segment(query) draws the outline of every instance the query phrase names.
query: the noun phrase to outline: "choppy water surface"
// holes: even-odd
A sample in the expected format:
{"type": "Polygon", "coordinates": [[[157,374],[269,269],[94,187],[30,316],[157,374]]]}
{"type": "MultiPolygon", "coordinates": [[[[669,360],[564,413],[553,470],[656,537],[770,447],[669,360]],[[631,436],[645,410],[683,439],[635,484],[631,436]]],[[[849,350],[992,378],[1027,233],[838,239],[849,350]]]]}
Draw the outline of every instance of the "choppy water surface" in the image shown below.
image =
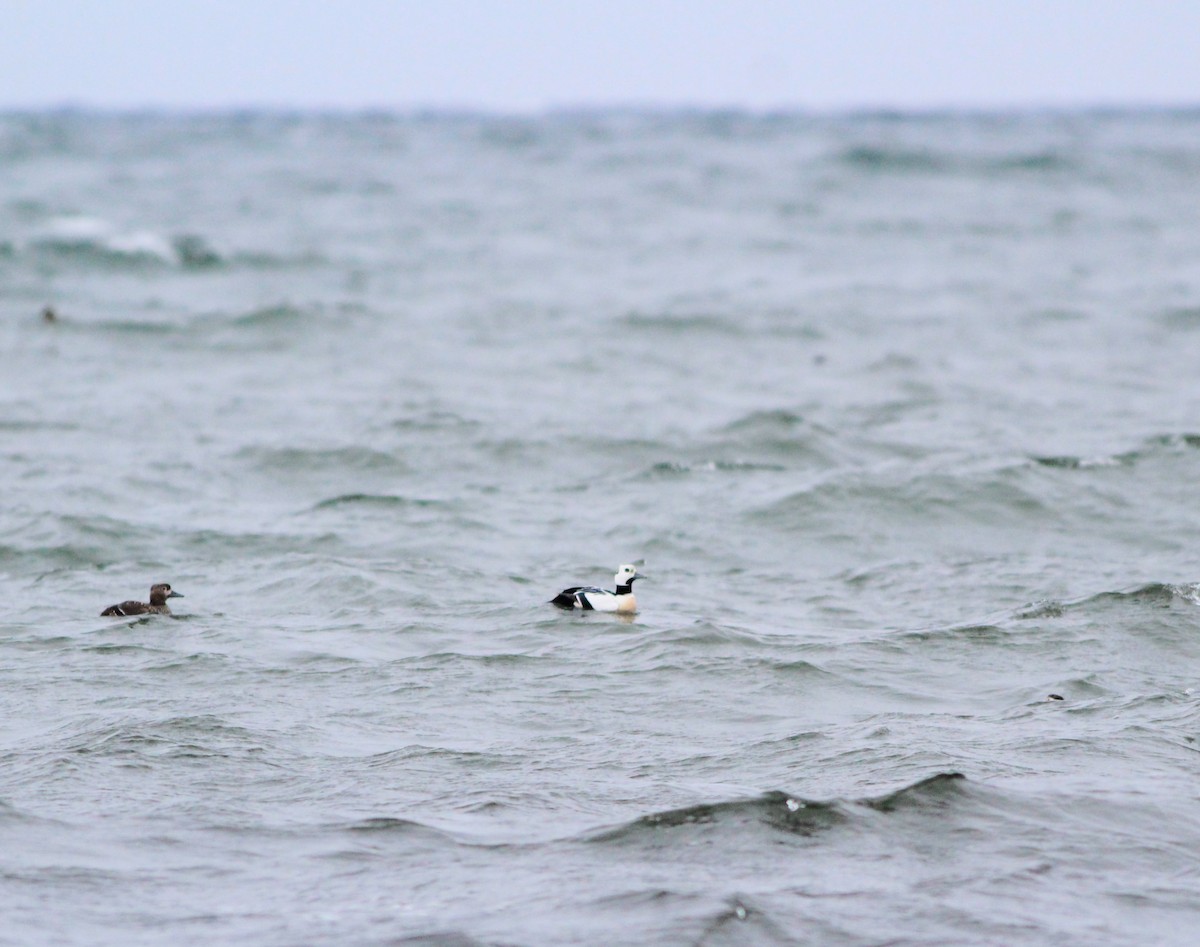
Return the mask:
{"type": "Polygon", "coordinates": [[[1200,112],[986,116],[557,115],[542,117],[8,115],[0,119],[0,776],[2,944],[1191,944],[1200,925],[1200,497],[1200,112]],[[544,604],[562,585],[607,584],[619,561],[646,559],[637,618],[561,614],[544,604]],[[104,620],[98,611],[162,580],[184,592],[173,617],[104,620]]]}

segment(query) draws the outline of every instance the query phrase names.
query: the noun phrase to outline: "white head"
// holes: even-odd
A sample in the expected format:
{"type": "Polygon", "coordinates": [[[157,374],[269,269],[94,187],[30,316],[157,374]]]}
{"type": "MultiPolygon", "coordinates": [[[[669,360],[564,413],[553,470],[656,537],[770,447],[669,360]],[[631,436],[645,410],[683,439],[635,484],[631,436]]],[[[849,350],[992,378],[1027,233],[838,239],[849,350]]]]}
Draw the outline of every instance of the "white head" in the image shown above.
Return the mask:
{"type": "Polygon", "coordinates": [[[619,566],[614,578],[615,583],[618,587],[625,586],[631,586],[634,580],[646,577],[639,573],[635,565],[631,564],[623,564],[619,566]]]}

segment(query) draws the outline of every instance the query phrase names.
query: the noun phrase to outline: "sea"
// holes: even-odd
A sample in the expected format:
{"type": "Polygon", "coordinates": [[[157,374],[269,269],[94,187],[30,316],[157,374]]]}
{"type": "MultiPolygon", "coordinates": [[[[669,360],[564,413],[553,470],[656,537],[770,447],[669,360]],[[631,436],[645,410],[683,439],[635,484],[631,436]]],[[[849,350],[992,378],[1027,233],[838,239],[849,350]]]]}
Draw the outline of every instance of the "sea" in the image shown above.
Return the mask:
{"type": "Polygon", "coordinates": [[[429,112],[108,112],[62,109],[0,116],[0,945],[518,947],[546,945],[1194,945],[1200,927],[1200,109],[896,113],[584,110],[517,115],[429,112]],[[609,587],[619,564],[638,563],[636,616],[560,611],[548,602],[564,586],[609,587]],[[101,618],[102,608],[172,583],[172,614],[101,618]]]}

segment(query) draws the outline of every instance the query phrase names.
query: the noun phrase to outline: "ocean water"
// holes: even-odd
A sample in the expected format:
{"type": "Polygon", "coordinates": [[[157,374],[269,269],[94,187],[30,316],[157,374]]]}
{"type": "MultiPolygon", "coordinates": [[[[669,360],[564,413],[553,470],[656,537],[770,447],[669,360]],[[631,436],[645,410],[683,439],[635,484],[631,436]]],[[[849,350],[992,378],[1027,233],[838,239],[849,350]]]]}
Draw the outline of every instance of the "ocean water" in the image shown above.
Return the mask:
{"type": "Polygon", "coordinates": [[[1200,111],[830,116],[611,112],[533,116],[7,113],[0,121],[0,945],[1194,944],[1200,912],[1200,111]],[[645,559],[636,617],[560,613],[546,603],[564,585],[608,584],[618,563],[645,559]],[[185,595],[171,616],[102,620],[100,610],[166,580],[185,595]]]}

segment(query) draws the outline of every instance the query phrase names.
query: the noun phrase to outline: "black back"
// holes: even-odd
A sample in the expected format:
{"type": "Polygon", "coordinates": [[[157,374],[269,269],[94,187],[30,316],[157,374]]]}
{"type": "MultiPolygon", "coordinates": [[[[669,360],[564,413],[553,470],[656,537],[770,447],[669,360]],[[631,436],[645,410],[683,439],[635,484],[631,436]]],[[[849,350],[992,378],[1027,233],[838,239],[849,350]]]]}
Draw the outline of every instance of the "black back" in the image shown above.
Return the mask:
{"type": "Polygon", "coordinates": [[[551,603],[561,608],[570,610],[574,608],[576,604],[575,594],[584,587],[572,587],[562,591],[551,600],[551,603]]]}
{"type": "Polygon", "coordinates": [[[101,613],[101,617],[122,616],[144,614],[149,611],[149,606],[144,603],[130,600],[108,607],[101,613]]]}

